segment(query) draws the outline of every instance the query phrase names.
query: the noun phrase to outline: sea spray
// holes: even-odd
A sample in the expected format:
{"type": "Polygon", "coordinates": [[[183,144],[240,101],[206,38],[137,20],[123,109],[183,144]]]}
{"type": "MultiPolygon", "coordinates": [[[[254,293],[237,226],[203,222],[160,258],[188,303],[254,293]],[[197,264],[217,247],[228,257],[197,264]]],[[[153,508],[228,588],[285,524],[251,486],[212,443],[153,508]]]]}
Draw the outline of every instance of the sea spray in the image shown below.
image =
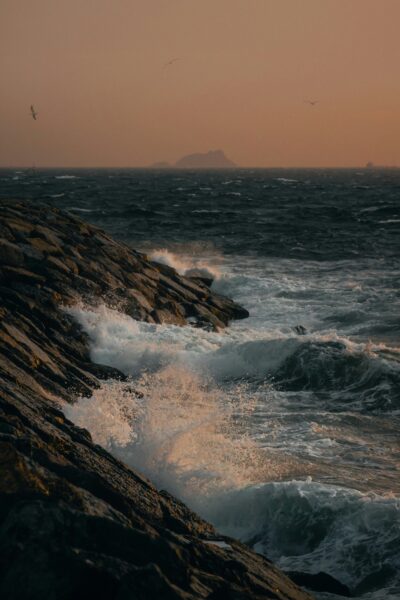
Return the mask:
{"type": "Polygon", "coordinates": [[[222,261],[220,256],[218,262],[215,257],[209,260],[189,255],[176,254],[165,248],[154,250],[150,253],[149,258],[156,262],[167,265],[172,267],[182,275],[189,276],[199,276],[212,279],[217,279],[221,277],[221,268],[219,264],[222,261]]]}
{"type": "Polygon", "coordinates": [[[261,470],[266,471],[266,462],[255,442],[250,439],[241,426],[243,419],[252,411],[252,407],[242,394],[238,385],[231,395],[204,380],[198,375],[182,367],[170,365],[152,373],[146,372],[139,378],[128,382],[106,381],[90,398],[81,398],[76,404],[64,407],[67,416],[79,425],[89,429],[94,440],[149,477],[158,485],[186,500],[192,506],[202,497],[209,496],[228,489],[237,489],[260,480],[261,470]]]}

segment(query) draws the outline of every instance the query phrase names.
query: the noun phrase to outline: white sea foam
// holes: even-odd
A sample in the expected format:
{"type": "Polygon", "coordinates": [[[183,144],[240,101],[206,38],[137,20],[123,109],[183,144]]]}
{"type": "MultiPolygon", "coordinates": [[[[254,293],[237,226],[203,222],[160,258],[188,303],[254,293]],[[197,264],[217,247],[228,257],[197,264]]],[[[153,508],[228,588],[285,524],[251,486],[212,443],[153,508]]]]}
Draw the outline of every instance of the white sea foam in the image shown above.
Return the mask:
{"type": "Polygon", "coordinates": [[[385,357],[394,358],[399,355],[398,349],[370,342],[355,342],[339,335],[333,331],[302,336],[273,329],[269,331],[246,328],[231,328],[222,332],[209,332],[197,328],[150,324],[137,321],[118,311],[102,305],[95,308],[77,306],[67,309],[90,335],[92,360],[118,368],[130,376],[137,377],[144,372],[155,372],[170,365],[189,369],[205,378],[211,378],[218,384],[231,380],[254,378],[263,378],[274,375],[287,359],[294,356],[296,352],[301,352],[299,360],[306,358],[308,362],[302,366],[303,376],[314,369],[327,370],[327,377],[338,359],[352,357],[365,362],[365,372],[368,377],[368,369],[398,369],[398,361],[392,366],[385,361],[385,357]]]}
{"type": "Polygon", "coordinates": [[[164,248],[152,251],[150,255],[151,260],[163,264],[165,264],[172,267],[181,274],[187,276],[198,275],[215,279],[221,277],[221,272],[219,267],[215,260],[211,262],[195,256],[186,256],[178,255],[164,248]]]}

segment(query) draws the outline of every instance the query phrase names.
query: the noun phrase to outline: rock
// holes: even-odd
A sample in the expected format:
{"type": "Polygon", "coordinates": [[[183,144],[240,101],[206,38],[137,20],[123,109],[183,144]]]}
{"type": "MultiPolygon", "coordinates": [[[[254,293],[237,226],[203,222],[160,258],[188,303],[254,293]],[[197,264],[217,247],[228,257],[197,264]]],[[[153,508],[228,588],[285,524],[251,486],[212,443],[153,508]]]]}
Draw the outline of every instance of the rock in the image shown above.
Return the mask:
{"type": "Polygon", "coordinates": [[[305,335],[307,334],[307,330],[304,326],[300,325],[296,325],[298,326],[293,327],[294,332],[299,335],[305,335]]]}
{"type": "Polygon", "coordinates": [[[8,281],[16,282],[21,281],[24,283],[35,285],[39,283],[43,283],[47,280],[42,275],[38,274],[23,268],[18,268],[4,265],[6,266],[2,266],[2,270],[4,275],[8,281]]]}
{"type": "Polygon", "coordinates": [[[30,243],[33,248],[40,252],[47,254],[63,254],[60,247],[49,242],[45,240],[40,237],[35,237],[30,239],[30,243]]]}
{"type": "Polygon", "coordinates": [[[9,266],[18,267],[24,265],[24,257],[22,252],[16,244],[12,243],[5,239],[0,239],[0,264],[9,266]]]}
{"type": "Polygon", "coordinates": [[[192,310],[205,327],[222,327],[236,314],[244,314],[244,309],[169,270],[161,272],[142,255],[124,245],[110,240],[106,234],[74,217],[43,204],[0,200],[0,230],[18,232],[11,240],[3,238],[0,249],[0,363],[0,597],[11,600],[68,599],[94,597],[98,600],[163,599],[251,599],[310,600],[311,596],[300,589],[266,559],[233,539],[218,536],[213,527],[168,493],[159,491],[140,473],[129,468],[93,442],[89,433],[70,422],[60,409],[63,402],[72,402],[80,395],[90,396],[103,378],[126,379],[117,369],[91,363],[87,336],[63,308],[77,301],[93,305],[104,302],[127,312],[138,310],[137,317],[149,321],[186,323],[192,310]],[[66,258],[77,267],[73,271],[66,258]]]}
{"type": "Polygon", "coordinates": [[[204,153],[196,153],[184,156],[175,163],[175,168],[192,168],[196,169],[201,168],[234,168],[238,166],[234,162],[227,158],[222,150],[215,150],[204,153]]]}
{"type": "Polygon", "coordinates": [[[210,277],[198,276],[191,276],[190,274],[189,279],[200,285],[207,286],[205,287],[210,288],[214,280],[214,279],[210,277]]]}
{"type": "Polygon", "coordinates": [[[291,571],[287,573],[291,578],[294,581],[299,585],[303,586],[313,591],[330,593],[345,597],[352,597],[352,594],[348,587],[327,573],[321,572],[315,574],[291,571]]]}
{"type": "Polygon", "coordinates": [[[184,318],[178,315],[174,315],[170,310],[162,308],[157,308],[152,311],[151,315],[155,323],[162,324],[167,324],[182,325],[186,322],[184,318]]]}

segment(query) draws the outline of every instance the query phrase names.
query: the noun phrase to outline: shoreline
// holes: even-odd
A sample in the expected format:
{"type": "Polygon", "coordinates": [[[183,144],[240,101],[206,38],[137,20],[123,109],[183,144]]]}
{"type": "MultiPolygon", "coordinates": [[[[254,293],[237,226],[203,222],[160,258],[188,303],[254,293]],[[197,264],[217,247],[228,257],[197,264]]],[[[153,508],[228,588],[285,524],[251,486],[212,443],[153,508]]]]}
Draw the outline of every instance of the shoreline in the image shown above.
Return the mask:
{"type": "Polygon", "coordinates": [[[98,598],[127,598],[136,593],[139,598],[280,598],[304,600],[311,598],[265,558],[235,540],[218,534],[215,529],[167,492],[159,491],[145,478],[93,443],[90,434],[67,420],[57,406],[59,399],[70,403],[80,395],[90,395],[103,378],[125,378],[119,370],[91,363],[88,339],[79,326],[62,308],[81,302],[96,304],[100,299],[138,320],[221,329],[233,319],[248,317],[248,312],[228,298],[211,293],[207,283],[199,275],[191,279],[179,275],[171,267],[150,262],[146,256],[110,238],[105,232],[51,206],[15,200],[0,202],[0,362],[1,418],[0,441],[4,476],[1,488],[2,554],[0,565],[0,589],[5,597],[38,598],[48,595],[59,598],[80,597],[83,588],[89,585],[98,598]]]}

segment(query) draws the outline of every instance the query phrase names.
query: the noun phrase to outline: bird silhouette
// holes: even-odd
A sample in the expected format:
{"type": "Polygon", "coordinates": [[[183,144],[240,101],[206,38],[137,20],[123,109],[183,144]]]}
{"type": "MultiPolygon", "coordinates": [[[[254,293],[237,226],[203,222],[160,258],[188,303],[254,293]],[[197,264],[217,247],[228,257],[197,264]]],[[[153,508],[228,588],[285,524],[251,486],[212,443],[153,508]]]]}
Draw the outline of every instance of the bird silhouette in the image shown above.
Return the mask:
{"type": "Polygon", "coordinates": [[[35,110],[33,105],[31,105],[30,108],[32,118],[36,121],[37,120],[37,116],[38,114],[35,110]]]}
{"type": "Polygon", "coordinates": [[[314,107],[315,106],[319,103],[319,100],[305,100],[304,102],[314,107]]]}
{"type": "Polygon", "coordinates": [[[170,60],[164,64],[163,69],[166,69],[167,67],[180,60],[180,58],[175,58],[170,60]]]}

